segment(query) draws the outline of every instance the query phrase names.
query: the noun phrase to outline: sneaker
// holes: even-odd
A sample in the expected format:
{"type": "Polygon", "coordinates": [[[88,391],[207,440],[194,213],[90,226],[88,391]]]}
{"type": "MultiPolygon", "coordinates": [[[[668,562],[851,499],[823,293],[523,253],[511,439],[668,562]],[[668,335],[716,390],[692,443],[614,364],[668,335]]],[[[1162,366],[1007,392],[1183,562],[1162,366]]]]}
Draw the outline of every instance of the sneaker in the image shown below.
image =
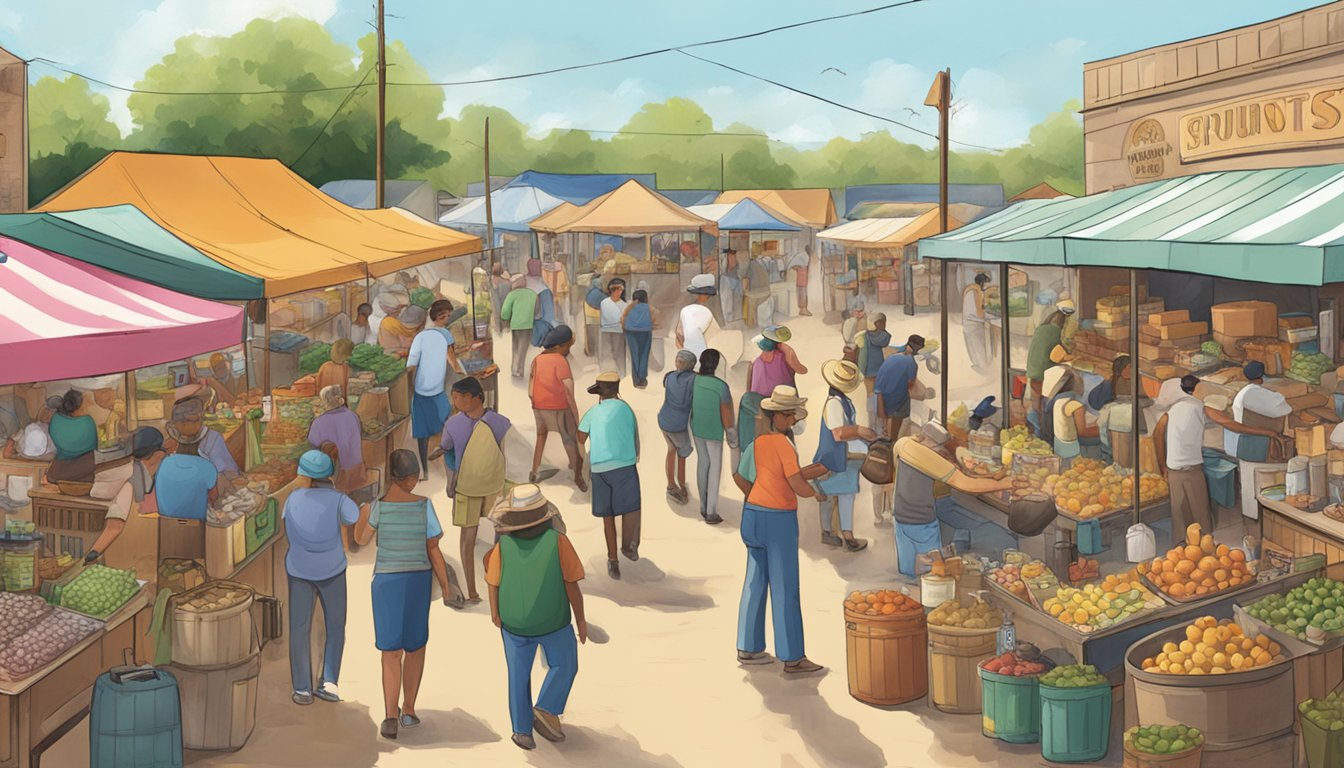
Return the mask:
{"type": "Polygon", "coordinates": [[[704,517],[706,523],[711,525],[715,525],[719,524],[723,522],[723,518],[716,513],[711,513],[704,517]]]}
{"type": "Polygon", "coordinates": [[[737,650],[737,660],[739,664],[751,665],[771,664],[775,659],[764,651],[750,652],[737,650]]]}
{"type": "Polygon", "coordinates": [[[826,668],[811,661],[805,657],[796,660],[796,661],[785,663],[785,672],[789,674],[800,675],[822,671],[826,668]]]}
{"type": "Polygon", "coordinates": [[[303,691],[294,691],[291,698],[294,704],[302,706],[307,706],[312,704],[314,700],[314,696],[311,692],[303,691]]]}
{"type": "Polygon", "coordinates": [[[407,729],[414,728],[420,725],[421,721],[416,715],[412,714],[402,713],[400,716],[400,727],[407,729]]]}
{"type": "Polygon", "coordinates": [[[607,570],[610,578],[618,580],[621,578],[619,563],[617,560],[609,560],[607,564],[607,570]]]}
{"type": "Polygon", "coordinates": [[[342,701],[339,695],[338,688],[335,683],[327,682],[323,682],[316,692],[313,695],[325,701],[334,703],[342,701]]]}
{"type": "Polygon", "coordinates": [[[535,749],[536,745],[534,737],[530,734],[520,734],[514,733],[511,738],[514,744],[524,750],[530,751],[535,749]]]}
{"type": "Polygon", "coordinates": [[[563,742],[565,738],[559,717],[538,707],[534,707],[534,730],[550,741],[556,743],[563,742]]]}
{"type": "Polygon", "coordinates": [[[823,532],[821,535],[821,542],[825,545],[835,547],[840,547],[844,545],[844,541],[839,537],[829,532],[823,532]]]}
{"type": "Polygon", "coordinates": [[[392,740],[396,740],[398,736],[398,718],[386,718],[382,723],[380,727],[380,735],[385,738],[392,740]]]}
{"type": "Polygon", "coordinates": [[[852,552],[856,552],[861,551],[868,546],[868,541],[862,538],[858,538],[850,536],[844,539],[844,546],[847,551],[852,552]]]}

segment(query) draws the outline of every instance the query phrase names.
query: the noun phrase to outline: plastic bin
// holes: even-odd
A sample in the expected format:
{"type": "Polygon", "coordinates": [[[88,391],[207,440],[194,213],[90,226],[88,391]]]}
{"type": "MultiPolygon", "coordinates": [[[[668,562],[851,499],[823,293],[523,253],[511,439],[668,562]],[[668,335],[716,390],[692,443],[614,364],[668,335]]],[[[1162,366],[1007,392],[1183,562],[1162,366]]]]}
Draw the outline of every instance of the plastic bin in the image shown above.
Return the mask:
{"type": "Polygon", "coordinates": [[[142,679],[124,679],[112,673],[102,673],[94,683],[89,725],[90,754],[89,761],[90,768],[138,768],[143,765],[169,768],[183,765],[183,737],[177,680],[167,670],[152,670],[142,679]]]}
{"type": "Polygon", "coordinates": [[[1229,508],[1235,507],[1238,503],[1236,491],[1236,476],[1237,464],[1223,457],[1221,453],[1213,449],[1206,448],[1203,453],[1204,463],[1204,471],[1208,487],[1210,500],[1220,507],[1229,508]]]}
{"type": "Polygon", "coordinates": [[[982,731],[984,735],[1011,743],[1034,743],[1040,741],[1041,723],[1041,707],[1039,677],[1035,676],[1026,677],[1006,676],[978,668],[982,689],[982,731]]]}
{"type": "Polygon", "coordinates": [[[1308,768],[1333,768],[1344,765],[1344,731],[1326,731],[1299,714],[1299,720],[1304,754],[1308,768]]]}
{"type": "Polygon", "coordinates": [[[1058,688],[1046,685],[1040,685],[1041,713],[1041,752],[1045,760],[1064,763],[1088,762],[1102,759],[1108,753],[1112,708],[1112,689],[1108,684],[1082,688],[1058,688]]]}

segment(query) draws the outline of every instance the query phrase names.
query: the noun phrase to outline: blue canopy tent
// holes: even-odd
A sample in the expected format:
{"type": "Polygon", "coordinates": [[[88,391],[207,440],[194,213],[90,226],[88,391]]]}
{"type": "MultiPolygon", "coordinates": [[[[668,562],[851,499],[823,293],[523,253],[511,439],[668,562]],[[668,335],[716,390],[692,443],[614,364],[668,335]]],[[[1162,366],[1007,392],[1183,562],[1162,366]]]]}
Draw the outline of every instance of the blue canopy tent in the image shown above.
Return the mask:
{"type": "Polygon", "coordinates": [[[660,189],[656,192],[683,207],[688,207],[713,203],[721,192],[717,190],[702,190],[690,189],[670,190],[660,189]]]}
{"type": "MultiPolygon", "coordinates": [[[[566,202],[533,186],[510,186],[491,193],[490,199],[495,241],[493,247],[502,249],[502,261],[509,272],[523,271],[527,261],[537,253],[529,225],[532,220],[566,202]]],[[[439,217],[440,224],[484,237],[487,229],[485,197],[478,197],[463,203],[439,217]]]]}
{"type": "Polygon", "coordinates": [[[578,205],[584,205],[600,196],[613,191],[630,180],[634,180],[651,189],[656,188],[656,178],[654,174],[555,174],[528,170],[513,179],[503,188],[526,187],[534,187],[562,200],[578,205]]]}

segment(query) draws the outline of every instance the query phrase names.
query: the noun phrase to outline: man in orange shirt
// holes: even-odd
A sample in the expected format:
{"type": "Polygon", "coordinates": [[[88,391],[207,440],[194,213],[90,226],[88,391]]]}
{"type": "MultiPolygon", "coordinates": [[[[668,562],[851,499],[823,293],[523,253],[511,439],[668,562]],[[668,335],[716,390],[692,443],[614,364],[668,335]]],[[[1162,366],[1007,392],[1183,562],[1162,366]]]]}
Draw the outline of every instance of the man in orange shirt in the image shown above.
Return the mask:
{"type": "Polygon", "coordinates": [[[536,444],[529,481],[536,484],[548,433],[555,432],[560,436],[574,474],[574,485],[581,491],[588,490],[583,474],[582,458],[577,448],[577,426],[579,417],[574,392],[574,386],[568,356],[574,344],[573,331],[563,323],[551,329],[543,340],[543,352],[533,360],[529,380],[529,395],[531,399],[537,427],[536,444]]]}
{"type": "Polygon", "coordinates": [[[810,482],[828,473],[820,463],[800,468],[791,435],[802,433],[807,413],[803,408],[806,402],[792,386],[778,385],[760,406],[769,417],[769,432],[759,435],[744,452],[732,479],[746,496],[740,530],[748,553],[746,576],[739,608],[737,658],[741,664],[771,663],[765,651],[765,614],[767,597],[771,603],[777,656],[785,663],[785,672],[794,675],[820,671],[824,668],[805,657],[799,585],[797,498],[815,496],[810,482]]]}

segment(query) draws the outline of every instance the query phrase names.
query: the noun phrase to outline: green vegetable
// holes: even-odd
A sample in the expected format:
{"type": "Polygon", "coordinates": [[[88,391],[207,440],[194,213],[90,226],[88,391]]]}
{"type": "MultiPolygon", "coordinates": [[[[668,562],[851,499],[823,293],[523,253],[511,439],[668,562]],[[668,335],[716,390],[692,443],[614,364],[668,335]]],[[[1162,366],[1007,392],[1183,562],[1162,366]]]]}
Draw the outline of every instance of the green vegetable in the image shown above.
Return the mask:
{"type": "Polygon", "coordinates": [[[423,287],[419,287],[411,291],[409,298],[411,304],[422,308],[428,310],[434,300],[434,295],[432,291],[423,287]]]}
{"type": "Polygon", "coordinates": [[[134,571],[114,569],[96,563],[80,573],[61,593],[60,602],[62,606],[81,613],[102,618],[117,610],[139,590],[134,571]]]}
{"type": "Polygon", "coordinates": [[[1221,358],[1223,351],[1222,344],[1214,340],[1210,340],[1202,343],[1200,347],[1201,352],[1216,357],[1221,358]]]}
{"type": "Polygon", "coordinates": [[[321,366],[330,360],[331,344],[319,342],[310,345],[301,352],[299,358],[299,370],[301,375],[315,374],[321,366]]]}
{"type": "Polygon", "coordinates": [[[1334,367],[1330,356],[1320,353],[1293,352],[1292,361],[1286,376],[1290,378],[1312,384],[1319,384],[1322,374],[1334,367]]]}
{"type": "Polygon", "coordinates": [[[1093,665],[1085,665],[1073,664],[1057,667],[1041,677],[1039,684],[1057,688],[1083,688],[1104,685],[1108,685],[1109,681],[1097,671],[1093,665]]]}
{"type": "Polygon", "coordinates": [[[1344,699],[1336,692],[1332,692],[1323,699],[1309,699],[1299,704],[1299,711],[1304,718],[1319,728],[1329,731],[1337,731],[1344,730],[1344,699]]]}
{"type": "Polygon", "coordinates": [[[1269,595],[1252,604],[1247,610],[1252,616],[1288,634],[1306,640],[1308,626],[1327,634],[1344,631],[1344,584],[1331,579],[1316,577],[1282,595],[1269,595]]]}
{"type": "Polygon", "coordinates": [[[1203,744],[1204,738],[1202,733],[1196,728],[1184,725],[1140,725],[1129,729],[1125,735],[1125,741],[1134,750],[1151,754],[1176,754],[1203,744]]]}

